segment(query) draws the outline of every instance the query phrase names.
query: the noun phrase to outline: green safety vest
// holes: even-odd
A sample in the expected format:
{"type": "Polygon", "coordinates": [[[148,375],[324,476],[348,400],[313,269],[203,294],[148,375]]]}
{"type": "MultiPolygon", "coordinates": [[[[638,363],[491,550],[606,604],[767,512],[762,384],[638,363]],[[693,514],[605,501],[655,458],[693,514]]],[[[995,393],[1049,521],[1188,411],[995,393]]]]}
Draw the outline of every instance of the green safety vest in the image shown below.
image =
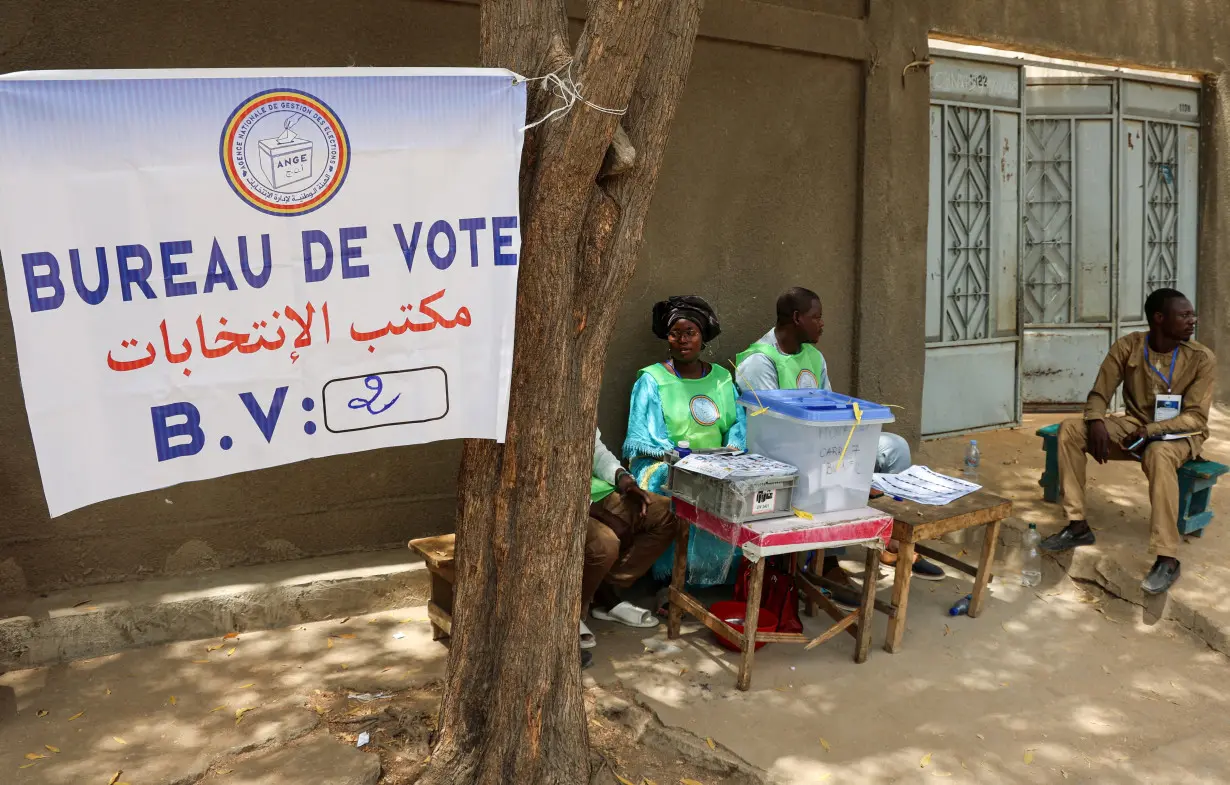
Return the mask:
{"type": "Polygon", "coordinates": [[[803,344],[800,353],[793,355],[784,354],[773,343],[756,343],[737,355],[736,361],[739,365],[748,357],[754,354],[765,354],[773,363],[777,372],[779,389],[819,389],[824,378],[826,365],[823,355],[812,344],[803,344]]]}
{"type": "Polygon", "coordinates": [[[616,490],[615,486],[610,483],[595,476],[591,476],[591,503],[596,503],[601,501],[611,494],[616,490]]]}
{"type": "Polygon", "coordinates": [[[638,375],[649,374],[657,383],[669,437],[675,442],[688,441],[691,450],[715,449],[725,446],[723,436],[737,422],[736,399],[733,381],[729,372],[719,366],[713,366],[705,377],[693,380],[679,377],[659,363],[639,370],[638,375]]]}

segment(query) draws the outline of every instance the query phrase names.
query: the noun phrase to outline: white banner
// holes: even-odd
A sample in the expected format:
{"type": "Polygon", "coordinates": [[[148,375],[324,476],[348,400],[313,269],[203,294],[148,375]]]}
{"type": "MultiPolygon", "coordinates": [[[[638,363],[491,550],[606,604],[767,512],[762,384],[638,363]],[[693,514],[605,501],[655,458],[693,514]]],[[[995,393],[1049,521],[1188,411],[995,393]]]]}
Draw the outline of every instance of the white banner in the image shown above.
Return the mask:
{"type": "Polygon", "coordinates": [[[452,438],[504,439],[511,370],[519,250],[518,179],[526,87],[506,71],[483,69],[317,69],[23,73],[0,77],[0,243],[24,394],[50,515],[144,490],[317,457],[452,438]]]}

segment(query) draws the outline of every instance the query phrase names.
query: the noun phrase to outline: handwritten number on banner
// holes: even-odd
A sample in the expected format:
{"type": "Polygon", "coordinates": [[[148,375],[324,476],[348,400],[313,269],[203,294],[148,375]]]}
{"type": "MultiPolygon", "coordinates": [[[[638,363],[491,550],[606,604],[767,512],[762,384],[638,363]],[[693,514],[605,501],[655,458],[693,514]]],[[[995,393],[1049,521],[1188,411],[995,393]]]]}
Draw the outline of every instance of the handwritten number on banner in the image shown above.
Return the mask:
{"type": "Polygon", "coordinates": [[[376,409],[376,402],[383,390],[383,381],[379,375],[370,375],[364,378],[364,386],[374,394],[369,398],[357,397],[350,399],[347,405],[351,410],[366,409],[370,415],[379,415],[393,406],[400,399],[400,393],[382,407],[376,409]]]}

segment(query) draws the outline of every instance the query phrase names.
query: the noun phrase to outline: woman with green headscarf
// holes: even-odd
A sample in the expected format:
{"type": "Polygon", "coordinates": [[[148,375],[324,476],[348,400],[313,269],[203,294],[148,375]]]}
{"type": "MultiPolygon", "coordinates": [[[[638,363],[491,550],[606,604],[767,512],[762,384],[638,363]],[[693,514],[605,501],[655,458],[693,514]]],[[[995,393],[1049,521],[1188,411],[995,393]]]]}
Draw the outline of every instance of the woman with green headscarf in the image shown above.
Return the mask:
{"type": "MultiPolygon", "coordinates": [[[[623,452],[639,485],[652,493],[663,493],[669,470],[664,456],[683,442],[693,451],[728,447],[746,449],[745,411],[736,404],[737,392],[729,371],[700,359],[706,343],[720,335],[720,326],[713,308],[699,296],[675,296],[654,305],[652,323],[654,334],[668,343],[669,359],[640,369],[632,392],[628,427],[623,452]]],[[[726,583],[736,559],[735,547],[693,527],[689,545],[689,583],[702,586],[726,583]]],[[[673,565],[673,547],[654,564],[654,577],[668,579],[673,565]]]]}

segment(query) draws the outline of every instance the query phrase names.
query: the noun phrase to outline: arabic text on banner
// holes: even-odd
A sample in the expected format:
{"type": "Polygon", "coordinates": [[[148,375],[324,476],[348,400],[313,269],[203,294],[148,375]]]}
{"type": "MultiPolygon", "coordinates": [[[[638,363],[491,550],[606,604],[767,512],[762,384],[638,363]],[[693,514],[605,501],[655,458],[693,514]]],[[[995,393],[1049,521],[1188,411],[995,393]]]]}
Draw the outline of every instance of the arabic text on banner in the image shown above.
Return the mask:
{"type": "Polygon", "coordinates": [[[336,454],[463,437],[504,440],[510,384],[519,251],[518,182],[526,93],[507,71],[480,69],[320,69],[303,71],[75,72],[12,74],[0,79],[0,244],[26,405],[50,514],[58,515],[98,501],[175,484],[336,454]]]}

